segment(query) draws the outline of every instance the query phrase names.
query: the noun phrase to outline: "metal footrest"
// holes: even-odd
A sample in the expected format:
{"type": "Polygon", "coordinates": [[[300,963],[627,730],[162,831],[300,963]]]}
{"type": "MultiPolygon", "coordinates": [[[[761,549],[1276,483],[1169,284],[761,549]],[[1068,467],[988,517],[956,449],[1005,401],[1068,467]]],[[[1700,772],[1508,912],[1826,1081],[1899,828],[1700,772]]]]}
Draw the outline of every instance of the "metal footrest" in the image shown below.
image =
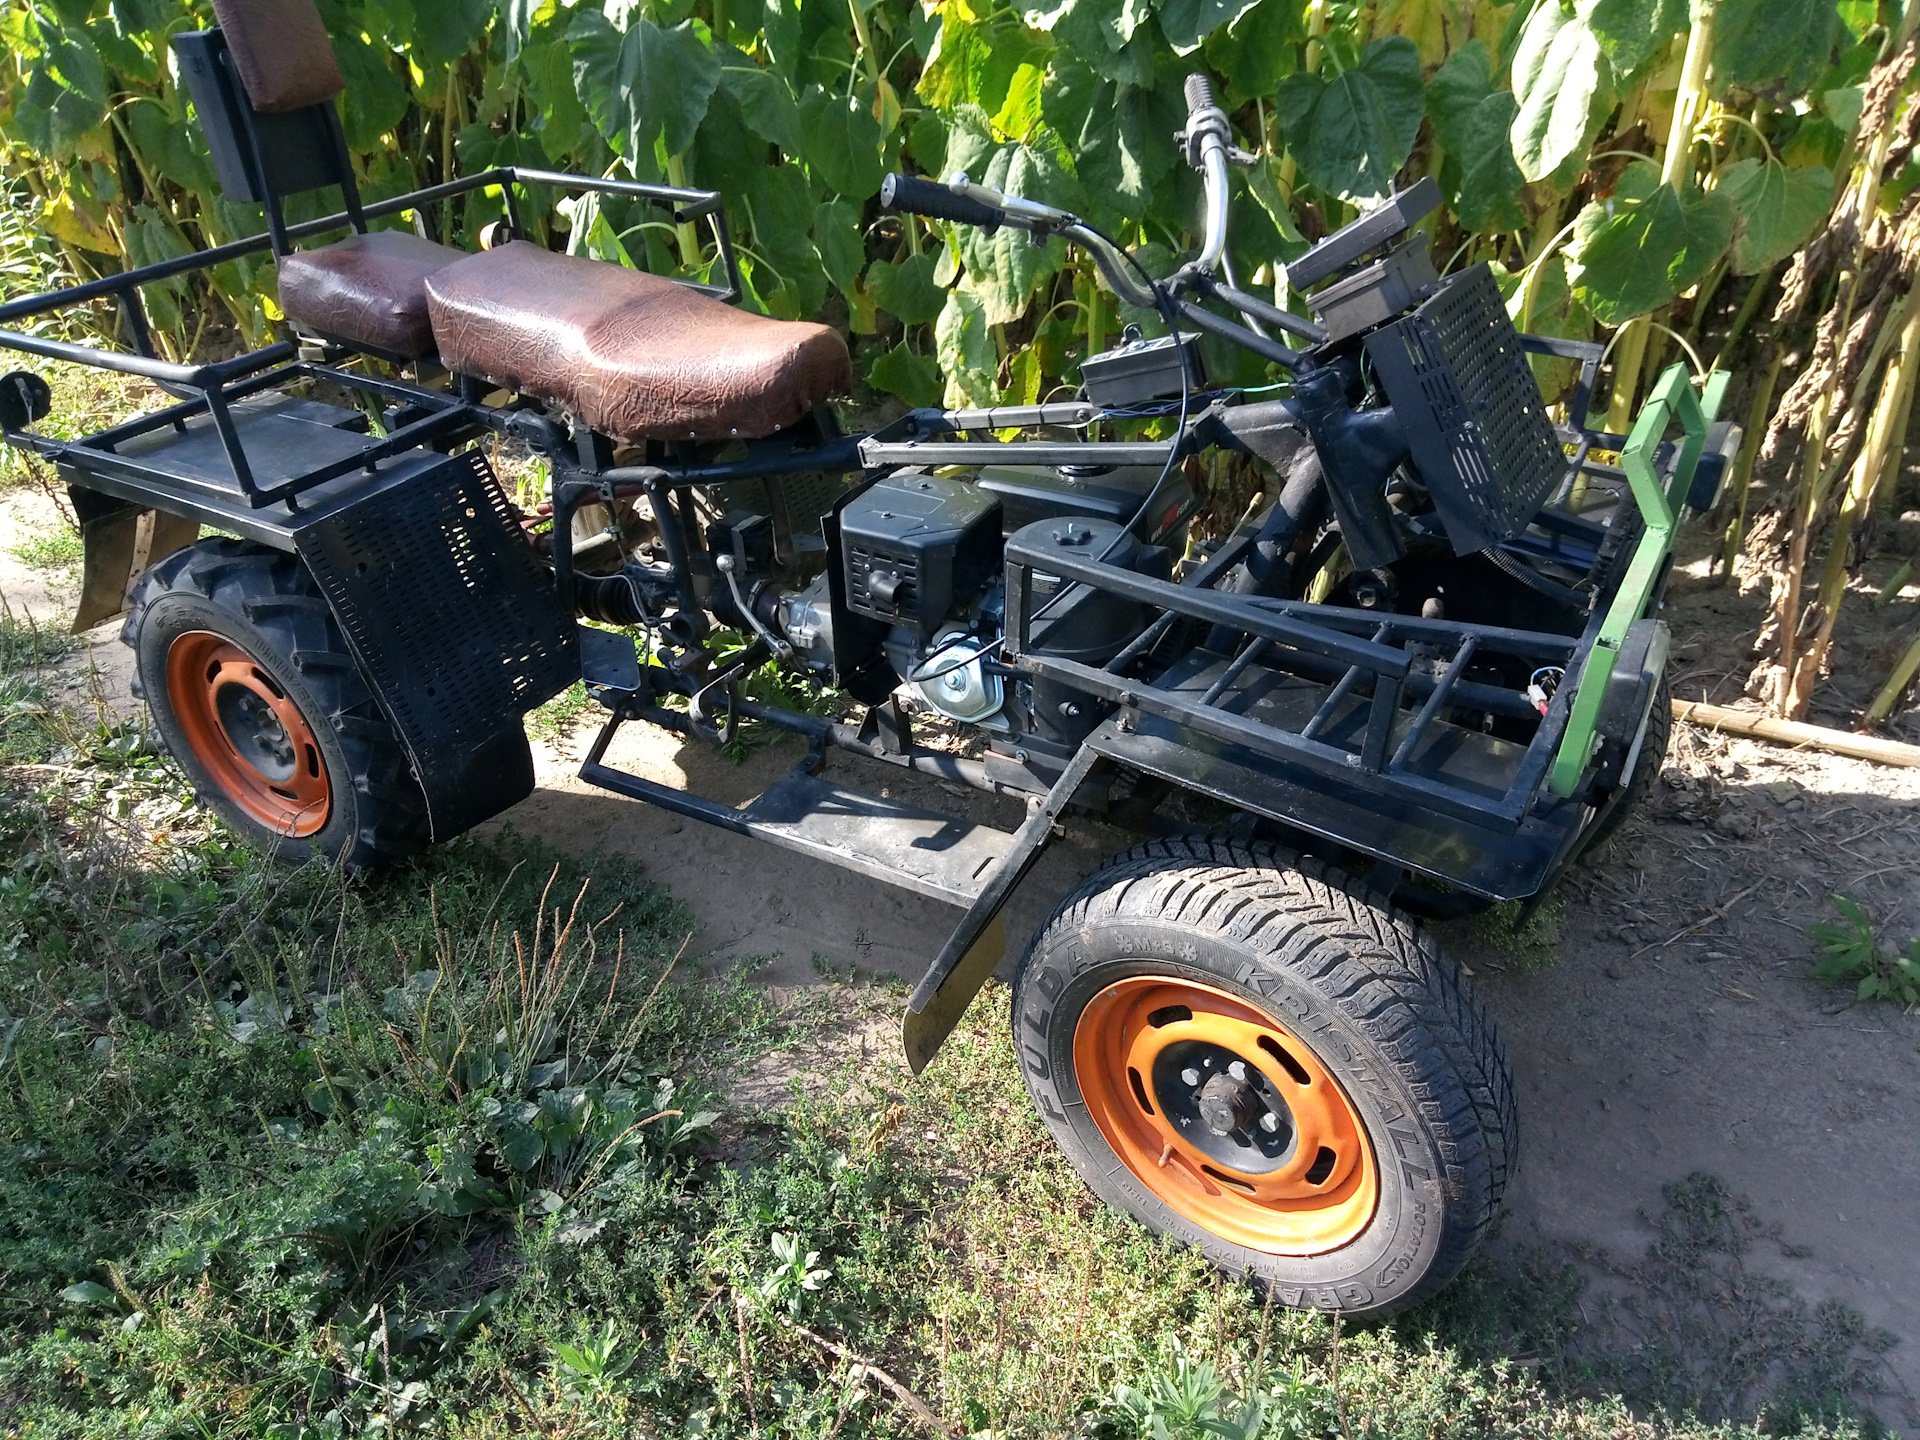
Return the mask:
{"type": "Polygon", "coordinates": [[[579,776],[588,783],[706,823],[813,856],[840,867],[956,906],[970,906],[1014,847],[1016,835],[927,809],[844,787],[810,773],[802,764],[742,808],[729,807],[613,768],[601,762],[605,744],[597,744],[579,776]]]}

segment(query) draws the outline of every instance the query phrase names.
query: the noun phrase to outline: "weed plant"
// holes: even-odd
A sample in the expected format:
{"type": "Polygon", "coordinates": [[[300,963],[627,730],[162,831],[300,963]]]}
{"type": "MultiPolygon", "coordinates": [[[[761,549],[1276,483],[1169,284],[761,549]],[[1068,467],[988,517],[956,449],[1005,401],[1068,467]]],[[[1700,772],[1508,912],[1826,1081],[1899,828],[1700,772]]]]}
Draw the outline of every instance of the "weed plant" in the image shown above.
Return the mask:
{"type": "MultiPolygon", "coordinates": [[[[1286,1437],[1735,1437],[1753,1429],[1635,1412],[1619,1399],[1595,1398],[1567,1362],[1578,1283],[1546,1263],[1524,1285],[1483,1270],[1420,1313],[1360,1330],[1285,1310],[1097,1204],[1052,1147],[1020,1087],[1001,989],[983,998],[924,1083],[910,1084],[900,1063],[823,1043],[899,997],[836,981],[833,1005],[776,1015],[742,972],[703,977],[684,963],[688,915],[628,862],[564,860],[510,835],[458,843],[376,876],[277,867],[210,828],[138,730],[87,724],[46,704],[11,721],[0,795],[0,1432],[25,1437],[443,1435],[453,1437],[1085,1437],[1089,1440],[1286,1437]],[[728,1082],[804,1027],[815,1048],[843,1054],[775,1111],[729,1114],[728,1082]]],[[[1774,1433],[1816,1435],[1844,1419],[1827,1394],[1768,1412],[1774,1433]]],[[[3,631],[6,684],[36,684],[37,650],[3,631]]]]}

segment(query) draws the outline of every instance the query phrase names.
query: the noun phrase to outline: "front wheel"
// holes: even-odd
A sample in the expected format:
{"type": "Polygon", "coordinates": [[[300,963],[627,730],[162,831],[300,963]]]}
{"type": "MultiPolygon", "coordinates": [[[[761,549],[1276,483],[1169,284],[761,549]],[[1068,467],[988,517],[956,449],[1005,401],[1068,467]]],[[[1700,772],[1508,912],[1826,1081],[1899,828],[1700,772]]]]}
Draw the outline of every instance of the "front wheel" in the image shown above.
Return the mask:
{"type": "Polygon", "coordinates": [[[1024,960],[1014,990],[1013,1023],[1026,1081],[1046,1124],[1095,1194],[1158,1232],[1199,1247],[1219,1265],[1271,1286],[1280,1303],[1362,1316],[1389,1314],[1428,1297],[1458,1271],[1491,1223],[1516,1152],[1513,1084],[1489,1019],[1456,970],[1412,922],[1334,871],[1283,853],[1203,839],[1143,845],[1094,875],[1061,905],[1024,960]]]}

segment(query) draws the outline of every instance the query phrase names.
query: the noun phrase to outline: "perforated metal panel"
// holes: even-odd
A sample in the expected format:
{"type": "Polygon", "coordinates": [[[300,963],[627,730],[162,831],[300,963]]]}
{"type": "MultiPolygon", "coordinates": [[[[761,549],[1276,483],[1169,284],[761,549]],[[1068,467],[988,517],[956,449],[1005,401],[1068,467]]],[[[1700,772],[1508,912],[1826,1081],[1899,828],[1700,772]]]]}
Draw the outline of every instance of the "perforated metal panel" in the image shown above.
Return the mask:
{"type": "Polygon", "coordinates": [[[430,799],[444,797],[434,816],[437,833],[463,789],[489,783],[472,772],[479,758],[499,755],[502,742],[520,739],[520,717],[581,678],[576,625],[560,604],[550,572],[529,546],[484,454],[474,451],[456,456],[412,455],[399,463],[417,467],[415,474],[320,519],[296,536],[296,546],[326,594],[360,664],[398,730],[430,799]]]}
{"type": "Polygon", "coordinates": [[[1540,393],[1488,267],[1482,263],[1451,279],[1414,313],[1367,336],[1368,356],[1409,440],[1413,462],[1430,491],[1456,552],[1467,554],[1511,538],[1526,526],[1562,472],[1563,460],[1540,393]]]}

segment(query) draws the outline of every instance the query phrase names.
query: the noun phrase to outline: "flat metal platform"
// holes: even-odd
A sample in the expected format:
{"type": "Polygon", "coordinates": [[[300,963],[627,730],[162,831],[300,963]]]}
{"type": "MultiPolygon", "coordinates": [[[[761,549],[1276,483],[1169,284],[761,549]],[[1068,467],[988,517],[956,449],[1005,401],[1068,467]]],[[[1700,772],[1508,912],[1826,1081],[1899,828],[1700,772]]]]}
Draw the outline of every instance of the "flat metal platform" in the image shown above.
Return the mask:
{"type": "MultiPolygon", "coordinates": [[[[374,461],[302,492],[296,506],[283,499],[255,508],[237,488],[213,423],[203,415],[186,421],[183,429],[169,428],[121,442],[108,452],[83,441],[65,447],[56,460],[65,479],[142,506],[156,505],[214,527],[284,550],[293,550],[300,533],[372,495],[400,485],[444,460],[437,450],[417,449],[374,461]]],[[[251,465],[264,484],[359,456],[376,443],[359,412],[275,392],[239,400],[231,407],[236,428],[251,465]]]]}
{"type": "Polygon", "coordinates": [[[913,805],[845,787],[796,768],[743,807],[734,808],[627,773],[591,759],[579,771],[582,779],[593,785],[866,875],[870,878],[960,907],[971,905],[1015,846],[1015,834],[913,805]]]}
{"type": "MultiPolygon", "coordinates": [[[[359,454],[369,446],[367,417],[357,411],[274,392],[242,399],[230,406],[234,428],[260,488],[272,488],[312,470],[359,454]]],[[[120,456],[142,459],[149,467],[189,487],[216,487],[236,494],[230,462],[217,428],[207,415],[187,419],[184,430],[169,428],[126,441],[115,448],[120,456]]]]}

